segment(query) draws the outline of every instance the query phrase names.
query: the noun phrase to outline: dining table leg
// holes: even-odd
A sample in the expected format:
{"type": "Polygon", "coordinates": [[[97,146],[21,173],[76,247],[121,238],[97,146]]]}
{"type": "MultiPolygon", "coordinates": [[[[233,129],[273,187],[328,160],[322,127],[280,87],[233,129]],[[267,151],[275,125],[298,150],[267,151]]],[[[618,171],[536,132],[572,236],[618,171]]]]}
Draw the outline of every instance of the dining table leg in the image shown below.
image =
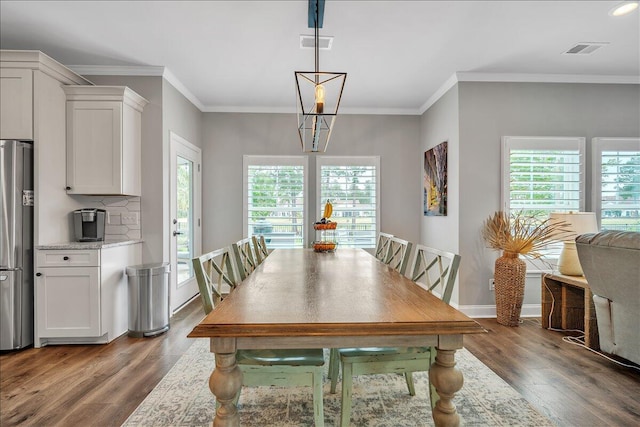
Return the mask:
{"type": "Polygon", "coordinates": [[[242,372],[236,362],[236,352],[234,347],[233,352],[222,352],[214,345],[214,339],[212,339],[211,346],[215,353],[215,367],[209,379],[209,388],[216,398],[217,406],[214,420],[213,421],[213,427],[236,427],[240,425],[239,414],[234,400],[241,390],[242,382],[242,372]]]}
{"type": "Polygon", "coordinates": [[[463,376],[461,372],[455,368],[455,350],[446,350],[438,348],[435,363],[432,364],[429,373],[429,377],[430,381],[435,388],[439,397],[432,412],[434,422],[437,427],[444,426],[458,427],[460,423],[460,418],[452,401],[455,393],[461,389],[463,384],[463,376]]]}

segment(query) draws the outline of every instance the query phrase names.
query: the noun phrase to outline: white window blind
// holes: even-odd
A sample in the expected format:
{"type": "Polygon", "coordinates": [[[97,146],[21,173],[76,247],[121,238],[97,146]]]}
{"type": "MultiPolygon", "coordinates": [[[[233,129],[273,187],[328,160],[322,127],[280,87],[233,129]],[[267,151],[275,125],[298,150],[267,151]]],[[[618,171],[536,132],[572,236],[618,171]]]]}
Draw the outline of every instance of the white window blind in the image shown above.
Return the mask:
{"type": "Polygon", "coordinates": [[[593,159],[593,180],[594,186],[593,196],[595,209],[600,221],[600,229],[617,230],[640,231],[640,138],[594,138],[592,142],[594,154],[593,159]]]}
{"type": "Polygon", "coordinates": [[[338,223],[335,234],[339,247],[374,248],[379,225],[379,157],[339,157],[319,156],[317,160],[318,211],[318,218],[320,218],[327,200],[331,200],[333,207],[333,213],[331,220],[338,223]]]}
{"type": "Polygon", "coordinates": [[[584,180],[585,170],[584,157],[585,145],[584,138],[522,137],[505,137],[503,141],[503,205],[505,210],[512,213],[521,211],[526,214],[536,215],[545,220],[550,212],[584,211],[584,180]]]}
{"type": "Polygon", "coordinates": [[[306,192],[306,180],[307,158],[294,156],[244,156],[244,196],[245,228],[248,236],[257,235],[264,235],[268,248],[292,248],[305,246],[306,192]]]}

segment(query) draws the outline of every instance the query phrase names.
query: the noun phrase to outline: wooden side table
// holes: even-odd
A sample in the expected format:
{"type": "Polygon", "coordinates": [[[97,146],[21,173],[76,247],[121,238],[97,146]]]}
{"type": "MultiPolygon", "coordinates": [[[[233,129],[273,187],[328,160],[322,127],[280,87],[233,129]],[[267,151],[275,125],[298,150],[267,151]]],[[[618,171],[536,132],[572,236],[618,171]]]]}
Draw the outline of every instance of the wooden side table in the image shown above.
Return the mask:
{"type": "Polygon", "coordinates": [[[560,329],[576,329],[583,330],[585,334],[585,345],[592,349],[599,350],[599,340],[595,309],[593,299],[593,295],[584,276],[568,276],[560,274],[543,274],[541,288],[542,316],[542,327],[546,329],[550,327],[560,329]]]}

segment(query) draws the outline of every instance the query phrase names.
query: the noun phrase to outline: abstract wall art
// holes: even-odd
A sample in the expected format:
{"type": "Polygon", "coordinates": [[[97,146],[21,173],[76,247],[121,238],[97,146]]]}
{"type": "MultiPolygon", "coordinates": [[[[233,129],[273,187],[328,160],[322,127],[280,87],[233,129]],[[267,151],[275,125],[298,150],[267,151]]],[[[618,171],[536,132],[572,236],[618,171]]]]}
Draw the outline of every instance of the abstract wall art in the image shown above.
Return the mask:
{"type": "Polygon", "coordinates": [[[448,142],[446,141],[426,151],[424,155],[424,175],[423,182],[424,204],[424,216],[447,216],[447,160],[448,142]]]}

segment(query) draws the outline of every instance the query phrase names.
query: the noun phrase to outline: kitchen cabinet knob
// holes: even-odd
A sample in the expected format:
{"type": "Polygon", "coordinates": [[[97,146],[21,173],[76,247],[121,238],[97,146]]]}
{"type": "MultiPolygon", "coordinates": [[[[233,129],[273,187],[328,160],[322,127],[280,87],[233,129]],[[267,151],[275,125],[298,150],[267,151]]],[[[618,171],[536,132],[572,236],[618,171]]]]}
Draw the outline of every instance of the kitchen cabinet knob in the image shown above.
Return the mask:
{"type": "Polygon", "coordinates": [[[41,275],[42,277],[42,274],[38,272],[37,274],[36,272],[36,276],[40,277],[41,275]]]}
{"type": "Polygon", "coordinates": [[[72,189],[71,188],[70,186],[66,186],[66,189],[67,191],[72,189]]]}
{"type": "Polygon", "coordinates": [[[63,260],[68,261],[69,260],[69,256],[65,256],[64,255],[63,260]]]}

